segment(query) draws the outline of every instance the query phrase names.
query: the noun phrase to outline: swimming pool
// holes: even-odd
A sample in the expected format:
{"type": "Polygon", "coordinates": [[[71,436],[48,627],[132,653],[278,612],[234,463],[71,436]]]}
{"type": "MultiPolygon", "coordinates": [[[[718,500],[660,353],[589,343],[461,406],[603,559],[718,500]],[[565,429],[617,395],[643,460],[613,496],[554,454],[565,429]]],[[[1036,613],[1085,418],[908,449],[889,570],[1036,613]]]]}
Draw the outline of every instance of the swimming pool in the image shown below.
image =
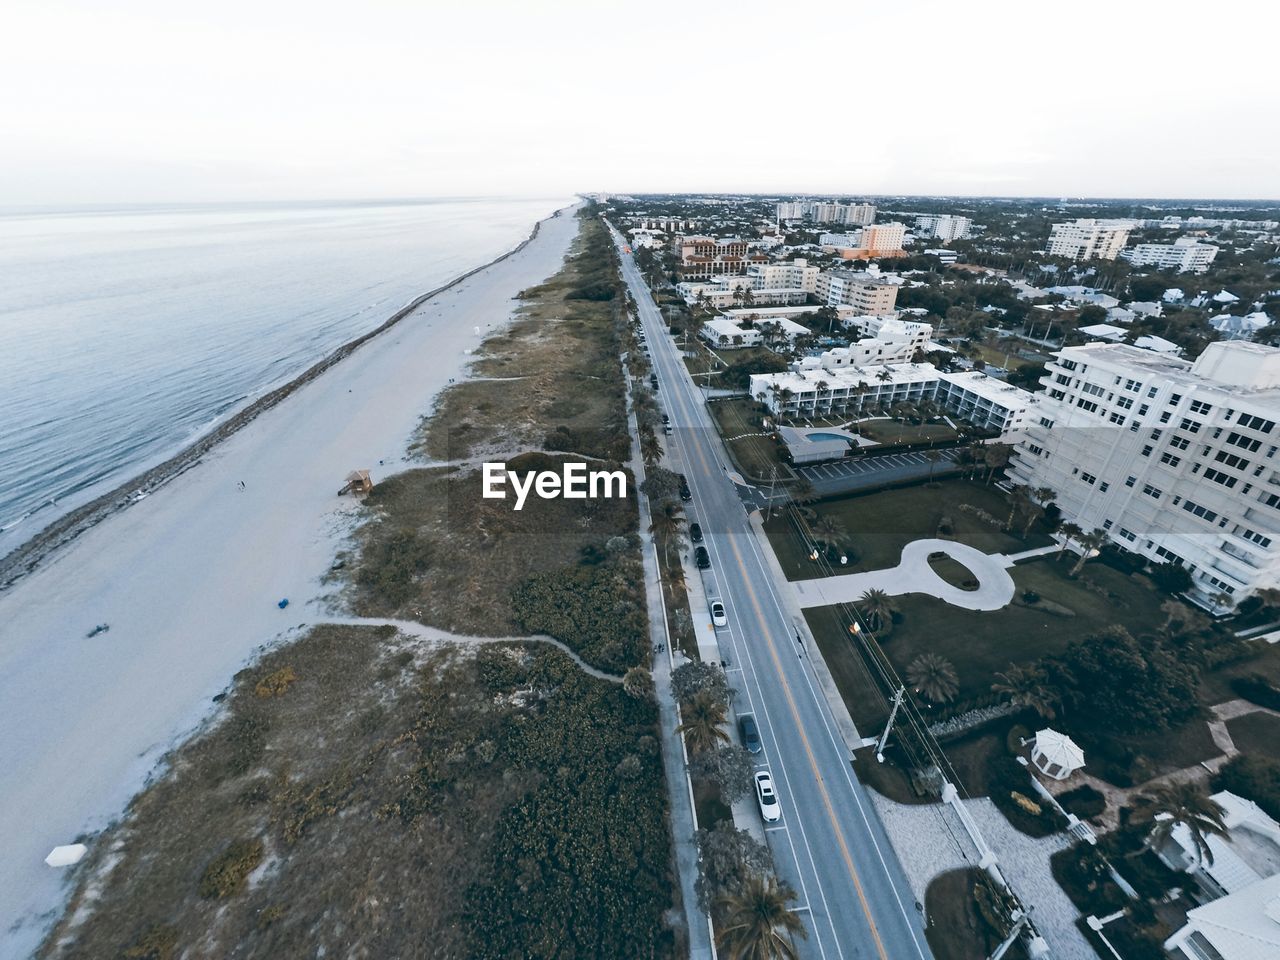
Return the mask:
{"type": "Polygon", "coordinates": [[[852,442],[852,437],[842,434],[819,432],[805,433],[805,440],[842,440],[846,442],[852,442]]]}

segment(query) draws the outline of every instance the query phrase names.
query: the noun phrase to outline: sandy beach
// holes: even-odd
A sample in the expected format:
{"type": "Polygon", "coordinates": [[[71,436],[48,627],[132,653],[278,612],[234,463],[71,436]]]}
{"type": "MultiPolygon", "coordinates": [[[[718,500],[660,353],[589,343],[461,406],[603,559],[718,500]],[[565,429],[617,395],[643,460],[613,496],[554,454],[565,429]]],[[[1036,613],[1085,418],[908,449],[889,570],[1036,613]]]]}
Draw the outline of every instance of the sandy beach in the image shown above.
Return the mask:
{"type": "Polygon", "coordinates": [[[327,612],[322,578],[351,528],[355,501],[335,495],[349,470],[370,467],[375,481],[406,466],[405,449],[416,426],[450,378],[460,377],[480,339],[509,319],[516,293],[557,271],[578,227],[569,211],[543,221],[537,236],[517,252],[451,287],[248,423],[146,499],[102,520],[0,595],[0,771],[0,957],[29,955],[68,894],[70,872],[50,869],[42,860],[51,848],[100,829],[118,815],[167,750],[209,715],[216,696],[254,651],[294,633],[327,612]],[[102,622],[111,629],[90,639],[85,634],[102,622]]]}

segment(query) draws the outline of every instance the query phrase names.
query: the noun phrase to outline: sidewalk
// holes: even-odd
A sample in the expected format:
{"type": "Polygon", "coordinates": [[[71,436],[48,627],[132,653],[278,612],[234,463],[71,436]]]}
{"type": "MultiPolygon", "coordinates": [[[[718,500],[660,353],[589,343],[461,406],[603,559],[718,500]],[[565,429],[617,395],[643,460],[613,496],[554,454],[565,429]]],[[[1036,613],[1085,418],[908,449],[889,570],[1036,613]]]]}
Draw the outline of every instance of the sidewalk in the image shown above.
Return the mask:
{"type": "MultiPolygon", "coordinates": [[[[659,714],[663,763],[669,794],[669,823],[688,942],[688,956],[693,960],[714,960],[710,918],[698,908],[694,884],[698,875],[698,853],[693,837],[698,827],[691,783],[686,772],[687,756],[682,737],[675,731],[680,722],[671,684],[671,672],[676,665],[669,640],[656,545],[648,531],[651,521],[647,497],[637,495],[642,553],[651,644],[664,644],[664,651],[653,656],[652,671],[659,714]]],[[[629,466],[633,472],[637,490],[645,477],[644,462],[639,450],[638,431],[630,405],[628,417],[631,440],[631,458],[629,466]]]]}

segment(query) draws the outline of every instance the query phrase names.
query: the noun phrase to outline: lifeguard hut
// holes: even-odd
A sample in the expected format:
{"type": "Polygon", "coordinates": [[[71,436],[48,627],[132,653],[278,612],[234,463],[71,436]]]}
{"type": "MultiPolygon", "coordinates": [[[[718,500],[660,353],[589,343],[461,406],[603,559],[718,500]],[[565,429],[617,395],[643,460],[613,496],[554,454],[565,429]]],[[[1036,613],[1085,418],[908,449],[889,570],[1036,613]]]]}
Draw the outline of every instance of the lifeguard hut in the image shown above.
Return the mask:
{"type": "Polygon", "coordinates": [[[372,490],[374,485],[370,475],[370,471],[366,469],[352,471],[347,475],[345,484],[338,492],[340,496],[349,493],[359,496],[367,494],[372,490]]]}

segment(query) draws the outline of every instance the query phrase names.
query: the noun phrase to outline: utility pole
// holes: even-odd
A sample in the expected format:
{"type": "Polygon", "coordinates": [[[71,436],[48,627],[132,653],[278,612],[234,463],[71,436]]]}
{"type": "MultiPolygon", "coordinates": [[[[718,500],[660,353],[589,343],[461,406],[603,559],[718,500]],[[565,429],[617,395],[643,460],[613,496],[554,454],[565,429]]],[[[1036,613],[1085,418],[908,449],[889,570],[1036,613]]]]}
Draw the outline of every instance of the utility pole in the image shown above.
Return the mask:
{"type": "Polygon", "coordinates": [[[777,474],[777,466],[771,467],[771,475],[769,493],[769,502],[766,515],[766,520],[771,519],[774,500],[773,500],[777,474]]]}
{"type": "Polygon", "coordinates": [[[878,762],[883,763],[884,759],[883,751],[885,747],[897,713],[905,697],[905,686],[901,684],[893,699],[892,709],[883,732],[877,745],[876,758],[878,762]]]}
{"type": "Polygon", "coordinates": [[[1021,934],[1022,930],[1030,923],[1030,913],[1019,910],[1016,921],[1007,936],[991,955],[989,960],[1000,960],[1021,934]]]}

